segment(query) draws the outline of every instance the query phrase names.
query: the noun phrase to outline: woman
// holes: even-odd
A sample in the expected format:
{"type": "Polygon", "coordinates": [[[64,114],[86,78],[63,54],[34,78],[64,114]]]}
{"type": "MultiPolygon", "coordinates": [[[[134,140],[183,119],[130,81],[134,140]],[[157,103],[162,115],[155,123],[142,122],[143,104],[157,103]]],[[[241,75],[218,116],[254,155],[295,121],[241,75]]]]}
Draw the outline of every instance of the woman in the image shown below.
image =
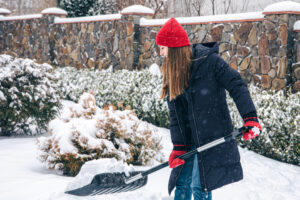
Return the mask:
{"type": "Polygon", "coordinates": [[[233,127],[226,101],[225,88],[234,100],[240,114],[244,121],[244,126],[249,127],[248,131],[242,133],[245,140],[254,138],[261,133],[261,127],[258,121],[255,107],[252,101],[246,84],[241,78],[240,74],[231,68],[218,54],[218,47],[217,43],[196,44],[190,46],[187,34],[180,24],[173,17],[164,24],[164,25],[157,34],[156,41],[160,48],[160,55],[165,57],[161,68],[163,76],[162,93],[161,98],[167,97],[170,119],[170,125],[171,139],[174,146],[169,158],[169,166],[173,168],[169,182],[169,194],[176,186],[175,193],[175,200],[191,199],[192,193],[195,200],[202,199],[211,199],[211,191],[225,185],[241,180],[243,176],[237,144],[234,140],[224,143],[200,153],[189,159],[185,160],[178,159],[176,157],[205,144],[222,137],[232,132],[233,127]],[[259,131],[251,131],[256,129],[259,131]]]}

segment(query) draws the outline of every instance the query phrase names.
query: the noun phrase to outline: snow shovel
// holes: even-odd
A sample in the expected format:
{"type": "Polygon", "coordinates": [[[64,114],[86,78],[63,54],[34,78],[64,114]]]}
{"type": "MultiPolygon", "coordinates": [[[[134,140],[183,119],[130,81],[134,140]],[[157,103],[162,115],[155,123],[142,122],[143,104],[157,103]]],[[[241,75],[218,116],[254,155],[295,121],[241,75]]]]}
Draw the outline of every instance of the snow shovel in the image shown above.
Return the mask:
{"type": "MultiPolygon", "coordinates": [[[[130,172],[128,177],[125,172],[119,173],[121,172],[113,173],[103,173],[95,175],[93,179],[90,184],[74,190],[66,191],[65,193],[74,195],[79,196],[90,196],[106,194],[110,194],[120,192],[132,191],[142,187],[147,183],[147,177],[148,175],[157,171],[167,166],[168,166],[168,161],[145,171],[138,171],[130,172]]],[[[234,131],[228,135],[219,139],[213,141],[197,148],[178,157],[182,159],[186,159],[195,154],[203,151],[220,144],[237,138],[241,136],[244,129],[244,127],[234,131]]]]}

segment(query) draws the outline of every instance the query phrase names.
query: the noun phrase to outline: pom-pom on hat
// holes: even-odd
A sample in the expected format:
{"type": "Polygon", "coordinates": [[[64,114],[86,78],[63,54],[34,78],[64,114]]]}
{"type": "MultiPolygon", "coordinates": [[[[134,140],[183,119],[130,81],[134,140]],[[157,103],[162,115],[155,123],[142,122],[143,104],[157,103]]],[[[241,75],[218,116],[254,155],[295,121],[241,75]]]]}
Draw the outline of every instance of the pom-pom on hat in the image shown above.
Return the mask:
{"type": "Polygon", "coordinates": [[[188,36],[185,30],[184,29],[175,18],[172,18],[168,20],[159,31],[157,34],[156,39],[156,41],[157,45],[171,47],[181,47],[190,45],[188,36]]]}

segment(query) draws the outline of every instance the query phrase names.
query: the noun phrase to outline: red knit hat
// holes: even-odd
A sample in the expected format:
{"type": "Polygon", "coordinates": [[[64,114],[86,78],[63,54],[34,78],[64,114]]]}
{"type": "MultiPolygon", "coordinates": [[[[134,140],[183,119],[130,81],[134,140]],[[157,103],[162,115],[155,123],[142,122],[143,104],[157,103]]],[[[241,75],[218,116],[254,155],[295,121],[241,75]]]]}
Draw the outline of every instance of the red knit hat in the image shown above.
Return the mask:
{"type": "Polygon", "coordinates": [[[168,20],[159,31],[157,34],[156,39],[156,41],[157,45],[171,47],[181,47],[190,45],[188,36],[186,32],[183,28],[175,18],[172,18],[168,20]]]}

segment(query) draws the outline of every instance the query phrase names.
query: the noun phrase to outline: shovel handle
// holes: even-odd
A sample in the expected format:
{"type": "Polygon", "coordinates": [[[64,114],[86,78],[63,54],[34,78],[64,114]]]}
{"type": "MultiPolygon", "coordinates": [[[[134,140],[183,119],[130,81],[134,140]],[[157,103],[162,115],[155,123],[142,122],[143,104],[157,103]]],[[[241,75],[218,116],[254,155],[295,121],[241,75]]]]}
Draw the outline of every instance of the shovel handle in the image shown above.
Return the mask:
{"type": "MultiPolygon", "coordinates": [[[[242,131],[244,131],[246,129],[243,127],[236,130],[234,131],[228,135],[219,139],[213,141],[209,143],[199,147],[198,148],[179,156],[176,158],[185,159],[186,159],[199,152],[201,152],[210,148],[218,145],[225,142],[238,138],[242,136],[242,131]]],[[[126,184],[130,183],[141,178],[159,170],[167,166],[169,166],[168,161],[164,163],[163,163],[148,170],[129,178],[125,180],[126,184]]]]}
{"type": "Polygon", "coordinates": [[[233,140],[242,136],[242,131],[246,128],[242,127],[237,130],[234,131],[228,135],[219,139],[217,139],[211,142],[199,147],[198,148],[191,151],[182,155],[181,155],[176,158],[184,159],[184,160],[195,154],[203,151],[218,145],[225,142],[232,140],[233,140]]]}

